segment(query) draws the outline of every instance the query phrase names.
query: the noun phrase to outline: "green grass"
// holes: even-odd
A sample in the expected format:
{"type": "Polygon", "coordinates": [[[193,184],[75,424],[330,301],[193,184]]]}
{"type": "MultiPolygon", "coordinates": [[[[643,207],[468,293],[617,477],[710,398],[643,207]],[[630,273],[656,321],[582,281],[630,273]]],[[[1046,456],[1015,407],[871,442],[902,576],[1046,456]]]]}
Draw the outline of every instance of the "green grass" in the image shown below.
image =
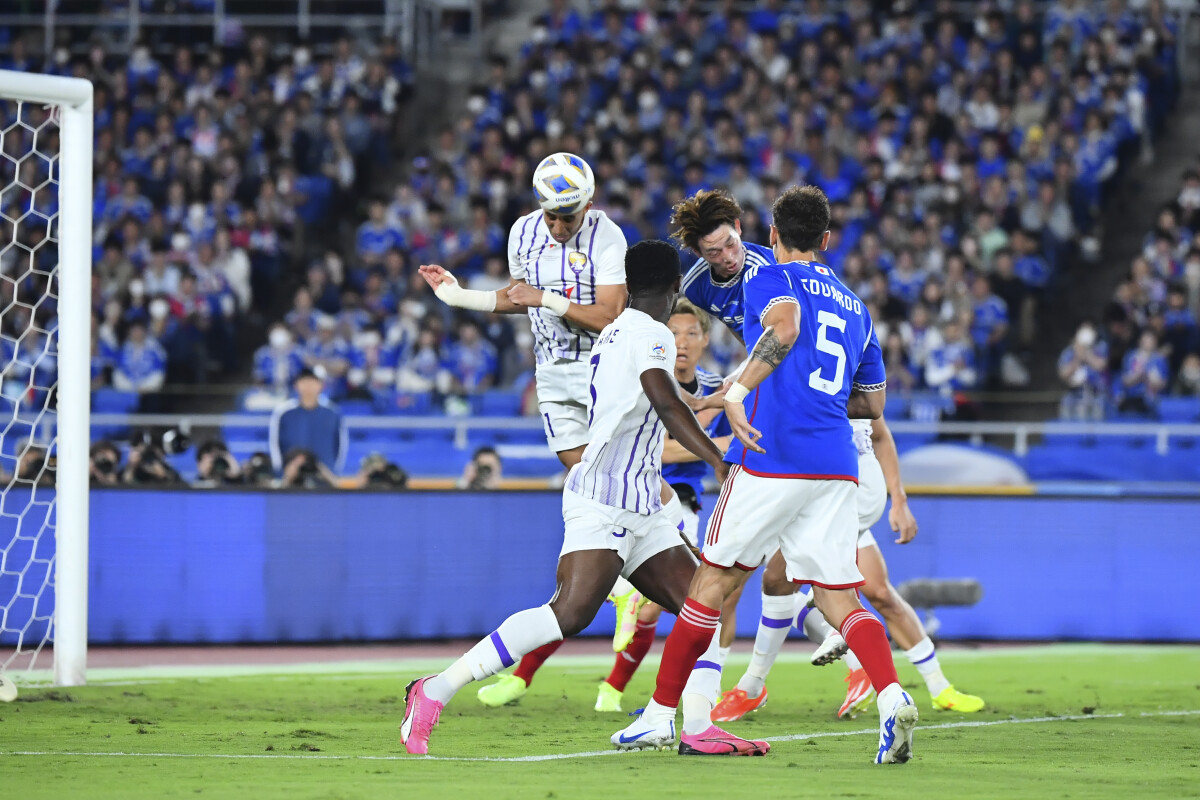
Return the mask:
{"type": "MultiPolygon", "coordinates": [[[[870,763],[876,735],[843,735],[775,742],[770,756],[754,759],[685,759],[667,751],[533,762],[442,761],[404,756],[397,734],[406,680],[428,671],[430,665],[408,662],[385,674],[378,665],[339,666],[204,678],[181,678],[56,690],[25,687],[17,703],[0,706],[0,789],[7,798],[207,797],[270,798],[478,797],[490,800],[550,798],[793,797],[1019,797],[1023,798],[1194,797],[1200,793],[1200,715],[1165,715],[1161,712],[1200,710],[1200,647],[1106,647],[1085,645],[943,653],[943,666],[960,688],[984,695],[990,708],[974,717],[934,712],[914,670],[902,664],[901,677],[918,698],[923,718],[915,739],[916,759],[906,766],[876,767],[870,763]],[[1083,719],[944,728],[947,723],[1069,716],[1083,719]]],[[[608,670],[596,657],[551,659],[519,707],[484,710],[470,686],[447,709],[432,739],[432,755],[458,758],[513,757],[607,751],[607,738],[626,718],[592,713],[595,684],[608,670]]],[[[760,737],[859,731],[877,724],[874,710],[850,723],[832,718],[841,697],[841,666],[819,669],[789,658],[778,665],[770,680],[771,703],[746,722],[729,724],[733,732],[760,737]]],[[[636,676],[624,703],[632,710],[652,689],[653,668],[636,676]]],[[[726,672],[727,687],[741,672],[736,658],[726,672]]]]}

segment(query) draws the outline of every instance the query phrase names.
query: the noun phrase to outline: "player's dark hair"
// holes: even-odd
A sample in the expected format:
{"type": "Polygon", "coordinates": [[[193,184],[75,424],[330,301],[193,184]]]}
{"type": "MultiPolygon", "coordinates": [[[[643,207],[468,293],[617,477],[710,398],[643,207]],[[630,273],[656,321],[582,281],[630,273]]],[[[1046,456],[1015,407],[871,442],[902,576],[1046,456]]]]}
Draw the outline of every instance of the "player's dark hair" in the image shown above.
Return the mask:
{"type": "Polygon", "coordinates": [[[635,244],[627,249],[625,259],[626,285],[631,295],[635,295],[666,290],[670,289],[681,276],[681,264],[678,251],[670,243],[659,240],[647,240],[635,244]]]}
{"type": "Polygon", "coordinates": [[[724,191],[716,190],[704,190],[697,193],[674,206],[670,220],[671,238],[684,246],[699,251],[699,239],[712,233],[719,227],[726,224],[732,226],[741,218],[743,211],[736,199],[724,191]]]}
{"type": "Polygon", "coordinates": [[[708,314],[696,306],[684,297],[680,296],[675,305],[671,313],[672,316],[679,315],[689,315],[694,317],[700,325],[702,332],[706,335],[710,332],[711,320],[708,314]]]}
{"type": "Polygon", "coordinates": [[[819,249],[824,232],[829,229],[831,214],[828,199],[820,188],[810,185],[789,187],[775,201],[772,207],[773,223],[783,246],[789,250],[799,252],[811,252],[819,249]]]}

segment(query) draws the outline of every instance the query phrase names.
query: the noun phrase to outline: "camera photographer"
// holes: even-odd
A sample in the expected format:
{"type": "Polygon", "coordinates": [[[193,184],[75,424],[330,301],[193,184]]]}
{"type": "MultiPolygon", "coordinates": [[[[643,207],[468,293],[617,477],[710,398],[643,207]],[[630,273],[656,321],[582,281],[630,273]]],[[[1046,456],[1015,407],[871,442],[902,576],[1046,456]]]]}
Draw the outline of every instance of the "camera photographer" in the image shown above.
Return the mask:
{"type": "Polygon", "coordinates": [[[475,491],[499,489],[502,478],[502,463],[496,450],[490,446],[484,446],[477,449],[464,469],[463,474],[457,484],[457,488],[475,491]]]}
{"type": "Polygon", "coordinates": [[[261,451],[251,455],[242,469],[243,479],[246,485],[261,488],[273,488],[275,480],[275,475],[270,455],[261,451]]]}
{"type": "Polygon", "coordinates": [[[108,440],[99,440],[91,448],[89,454],[89,480],[92,487],[119,486],[121,469],[120,460],[120,451],[114,443],[108,440]]]}
{"type": "Polygon", "coordinates": [[[407,487],[408,475],[402,468],[386,459],[381,453],[373,452],[363,458],[358,472],[348,488],[362,489],[366,488],[385,489],[403,489],[407,487]]]}
{"type": "Polygon", "coordinates": [[[242,468],[230,453],[225,443],[218,439],[207,441],[196,449],[197,485],[240,484],[243,480],[242,468]]]}
{"type": "Polygon", "coordinates": [[[311,450],[296,448],[287,452],[283,460],[284,464],[281,488],[325,489],[336,485],[337,479],[329,468],[319,460],[311,450]]]}
{"type": "Polygon", "coordinates": [[[147,432],[134,434],[126,466],[121,477],[121,483],[137,485],[163,485],[184,483],[181,476],[165,459],[167,453],[175,455],[186,451],[190,444],[190,438],[178,430],[168,430],[157,437],[147,432]]]}
{"type": "Polygon", "coordinates": [[[15,478],[16,482],[28,484],[32,486],[44,486],[53,487],[55,483],[56,458],[48,455],[47,448],[31,443],[26,443],[19,456],[15,478]]]}

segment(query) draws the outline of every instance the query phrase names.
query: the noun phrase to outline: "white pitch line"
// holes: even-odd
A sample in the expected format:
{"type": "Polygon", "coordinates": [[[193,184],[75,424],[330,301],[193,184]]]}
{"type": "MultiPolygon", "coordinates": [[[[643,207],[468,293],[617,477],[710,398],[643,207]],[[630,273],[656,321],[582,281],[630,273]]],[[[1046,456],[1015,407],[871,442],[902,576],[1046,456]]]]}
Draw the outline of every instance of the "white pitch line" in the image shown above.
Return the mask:
{"type": "MultiPolygon", "coordinates": [[[[620,755],[627,755],[636,751],[610,749],[570,753],[512,757],[476,757],[375,755],[234,754],[92,752],[68,751],[20,751],[0,752],[1,757],[29,756],[215,759],[253,759],[405,761],[501,762],[516,763],[535,762],[620,755]]],[[[1123,713],[1074,715],[986,721],[969,721],[919,726],[918,730],[923,731],[986,727],[1017,724],[1035,724],[1056,722],[1122,718],[1128,716],[1123,713]]],[[[844,737],[879,733],[877,728],[848,731],[834,731],[766,737],[767,742],[787,742],[823,738],[844,737]]],[[[1200,715],[1200,710],[1180,710],[1176,711],[1140,712],[1139,717],[1193,716],[1200,715]]]]}

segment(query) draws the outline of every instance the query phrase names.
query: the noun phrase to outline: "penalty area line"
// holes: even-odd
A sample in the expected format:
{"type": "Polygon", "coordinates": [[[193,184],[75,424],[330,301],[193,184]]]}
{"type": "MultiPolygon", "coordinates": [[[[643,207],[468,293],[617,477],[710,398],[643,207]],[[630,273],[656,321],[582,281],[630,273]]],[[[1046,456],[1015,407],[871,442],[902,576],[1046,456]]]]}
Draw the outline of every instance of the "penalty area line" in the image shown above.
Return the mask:
{"type": "MultiPolygon", "coordinates": [[[[508,757],[465,757],[443,756],[377,755],[229,754],[195,753],[147,753],[56,751],[0,751],[0,757],[33,757],[44,756],[63,757],[220,759],[237,760],[315,760],[413,761],[489,762],[506,763],[540,762],[569,759],[627,755],[638,751],[610,749],[569,753],[508,757]]],[[[1151,712],[1050,716],[983,721],[965,721],[919,726],[918,731],[931,731],[1013,725],[1124,718],[1186,716],[1200,715],[1200,709],[1151,712]]],[[[767,742],[785,742],[876,734],[878,728],[847,731],[832,731],[765,737],[767,742]]]]}

